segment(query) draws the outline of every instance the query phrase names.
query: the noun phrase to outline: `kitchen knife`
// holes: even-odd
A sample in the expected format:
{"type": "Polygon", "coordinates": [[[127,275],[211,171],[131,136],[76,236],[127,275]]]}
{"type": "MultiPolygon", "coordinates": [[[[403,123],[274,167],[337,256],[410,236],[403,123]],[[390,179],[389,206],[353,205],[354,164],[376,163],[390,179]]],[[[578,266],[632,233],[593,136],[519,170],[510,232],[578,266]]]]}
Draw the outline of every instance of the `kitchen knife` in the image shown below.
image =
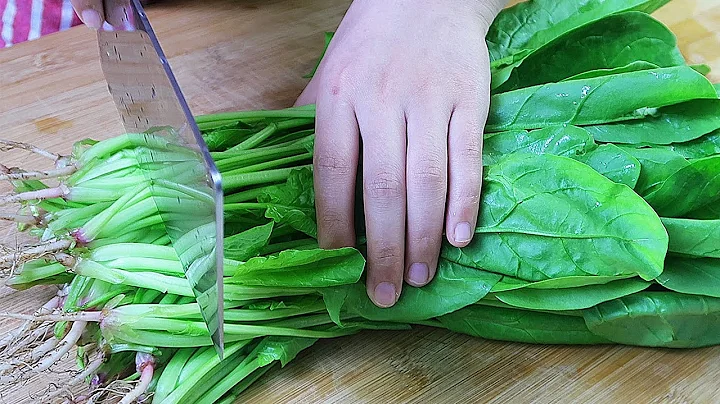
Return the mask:
{"type": "Polygon", "coordinates": [[[223,198],[220,174],[212,159],[163,51],[139,0],[128,0],[124,6],[106,4],[105,12],[108,22],[97,32],[102,70],[122,121],[127,133],[148,133],[147,138],[161,135],[166,147],[156,153],[152,147],[157,144],[147,141],[151,151],[137,154],[141,167],[162,166],[162,170],[143,169],[150,188],[160,190],[152,194],[172,245],[176,251],[200,308],[218,354],[222,359],[224,347],[223,324],[223,198]],[[163,153],[168,150],[176,152],[163,153]]]}

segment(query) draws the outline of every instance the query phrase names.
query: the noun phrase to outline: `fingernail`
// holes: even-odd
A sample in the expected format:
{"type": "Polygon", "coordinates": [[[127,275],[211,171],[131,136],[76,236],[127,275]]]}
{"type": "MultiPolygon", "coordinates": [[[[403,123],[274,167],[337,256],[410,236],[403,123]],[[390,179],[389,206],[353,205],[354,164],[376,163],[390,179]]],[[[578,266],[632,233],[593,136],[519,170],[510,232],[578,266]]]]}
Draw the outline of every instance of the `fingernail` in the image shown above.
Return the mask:
{"type": "Polygon", "coordinates": [[[463,243],[467,242],[471,240],[473,234],[471,226],[468,222],[461,222],[456,225],[454,238],[457,243],[463,243]]]}
{"type": "Polygon", "coordinates": [[[382,282],[375,287],[374,294],[374,300],[377,305],[383,307],[389,307],[395,304],[397,297],[396,289],[393,283],[386,282],[382,282]]]}
{"type": "Polygon", "coordinates": [[[423,263],[413,263],[410,267],[408,271],[408,283],[414,286],[422,286],[426,284],[428,280],[429,274],[429,269],[427,264],[423,263]]]}
{"type": "Polygon", "coordinates": [[[82,21],[89,27],[94,29],[98,29],[102,26],[102,21],[98,12],[92,9],[82,10],[81,17],[82,21]]]}

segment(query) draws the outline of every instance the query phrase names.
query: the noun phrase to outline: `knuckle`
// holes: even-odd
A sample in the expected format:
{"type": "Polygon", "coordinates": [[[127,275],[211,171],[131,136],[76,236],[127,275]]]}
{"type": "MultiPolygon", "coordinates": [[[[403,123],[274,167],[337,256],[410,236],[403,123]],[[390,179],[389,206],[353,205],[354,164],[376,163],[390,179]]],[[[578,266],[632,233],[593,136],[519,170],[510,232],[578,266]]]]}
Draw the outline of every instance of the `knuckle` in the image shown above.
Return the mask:
{"type": "Polygon", "coordinates": [[[321,175],[341,176],[345,176],[354,174],[354,167],[349,156],[326,154],[321,154],[315,153],[315,167],[317,171],[321,172],[321,175]]]}
{"type": "Polygon", "coordinates": [[[393,201],[404,198],[405,193],[405,184],[401,175],[395,172],[389,171],[381,171],[364,180],[364,187],[367,197],[377,200],[393,201]]]}
{"type": "Polygon", "coordinates": [[[446,167],[440,164],[440,162],[436,160],[430,160],[420,164],[411,171],[409,179],[420,192],[432,192],[436,193],[445,191],[447,180],[446,167]]]}
{"type": "Polygon", "coordinates": [[[374,267],[384,269],[392,269],[402,267],[404,256],[402,247],[394,245],[376,245],[371,255],[372,263],[374,267]]]}
{"type": "Polygon", "coordinates": [[[354,64],[349,60],[336,59],[334,63],[327,65],[323,71],[323,82],[322,87],[325,92],[334,96],[345,96],[354,89],[355,78],[357,75],[355,72],[354,64]]]}
{"type": "Polygon", "coordinates": [[[319,219],[318,217],[321,227],[326,231],[334,234],[338,232],[343,231],[349,227],[349,223],[347,219],[344,215],[337,211],[332,209],[325,209],[320,212],[319,219]]]}

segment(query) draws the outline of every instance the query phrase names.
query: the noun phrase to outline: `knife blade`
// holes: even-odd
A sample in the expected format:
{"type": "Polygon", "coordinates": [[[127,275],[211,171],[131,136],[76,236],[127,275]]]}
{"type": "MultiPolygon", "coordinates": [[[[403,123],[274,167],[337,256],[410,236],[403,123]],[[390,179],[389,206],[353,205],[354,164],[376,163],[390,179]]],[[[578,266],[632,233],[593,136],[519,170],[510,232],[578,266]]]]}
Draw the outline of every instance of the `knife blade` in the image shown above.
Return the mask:
{"type": "Polygon", "coordinates": [[[97,33],[102,70],[126,132],[146,134],[150,151],[137,155],[153,199],[190,284],[218,355],[222,358],[224,350],[223,323],[223,196],[220,174],[212,159],[169,64],[139,0],[129,0],[126,6],[109,10],[114,16],[112,26],[106,23],[97,33]],[[157,143],[148,140],[162,136],[165,146],[159,151],[155,149],[157,143]],[[163,166],[162,170],[143,169],[151,167],[163,166]]]}

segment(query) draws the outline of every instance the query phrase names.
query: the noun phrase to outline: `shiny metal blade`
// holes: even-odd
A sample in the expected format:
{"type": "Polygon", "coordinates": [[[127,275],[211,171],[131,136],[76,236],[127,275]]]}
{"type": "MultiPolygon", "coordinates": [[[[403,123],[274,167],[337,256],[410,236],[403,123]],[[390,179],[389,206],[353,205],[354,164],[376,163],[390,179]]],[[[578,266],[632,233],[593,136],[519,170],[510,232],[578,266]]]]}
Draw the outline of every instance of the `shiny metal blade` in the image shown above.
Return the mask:
{"type": "Polygon", "coordinates": [[[136,154],[145,175],[159,213],[191,285],[218,354],[222,358],[224,349],[223,326],[223,196],[220,176],[139,0],[128,0],[128,5],[119,10],[115,7],[112,29],[108,26],[98,31],[101,64],[108,86],[127,133],[143,133],[145,141],[136,154]]]}

